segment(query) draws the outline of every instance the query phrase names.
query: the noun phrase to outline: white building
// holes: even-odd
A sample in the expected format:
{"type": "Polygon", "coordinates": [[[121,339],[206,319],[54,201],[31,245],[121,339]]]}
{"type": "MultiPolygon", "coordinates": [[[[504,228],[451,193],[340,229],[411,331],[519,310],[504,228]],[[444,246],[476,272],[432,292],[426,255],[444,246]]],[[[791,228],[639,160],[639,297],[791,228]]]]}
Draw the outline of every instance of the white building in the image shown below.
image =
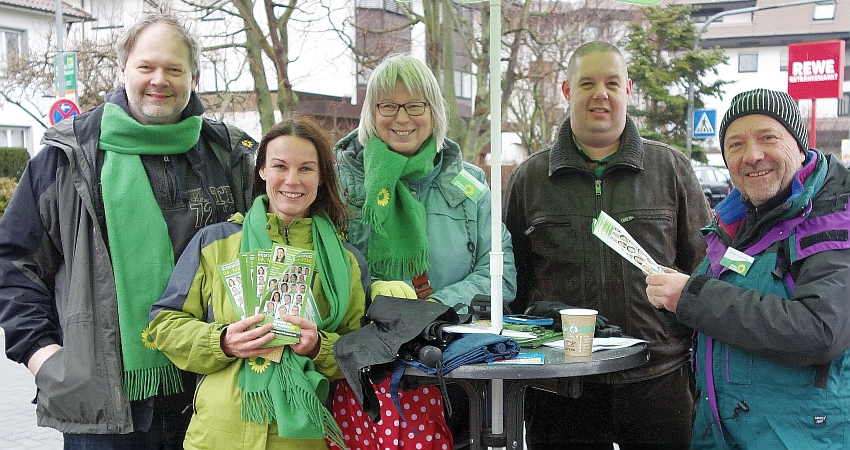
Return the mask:
{"type": "MultiPolygon", "coordinates": [[[[674,4],[692,4],[701,6],[700,11],[695,14],[698,30],[714,15],[726,11],[752,7],[755,11],[723,15],[707,24],[701,37],[700,46],[706,48],[718,46],[724,49],[728,58],[728,63],[719,67],[718,79],[734,81],[725,87],[726,95],[721,99],[707,99],[705,108],[717,110],[717,127],[735,94],[755,88],[764,88],[788,92],[788,44],[845,40],[843,99],[818,99],[815,108],[817,148],[828,153],[840,154],[842,141],[850,138],[850,44],[850,0],[828,0],[793,6],[806,0],[740,0],[708,2],[704,0],[673,0],[674,4]]],[[[811,123],[812,101],[802,100],[798,102],[807,124],[811,123]]],[[[711,164],[722,165],[723,161],[719,154],[719,143],[716,137],[708,142],[708,147],[718,149],[711,164]]]]}
{"type": "MultiPolygon", "coordinates": [[[[5,62],[10,55],[24,53],[30,50],[44,50],[49,45],[55,50],[54,38],[56,34],[55,13],[55,0],[1,0],[0,8],[0,62],[5,62]]],[[[0,94],[0,147],[26,147],[32,156],[49,122],[48,110],[56,99],[50,95],[20,95],[13,91],[7,91],[0,94]]],[[[83,21],[91,18],[87,13],[64,2],[63,11],[67,29],[80,28],[83,21]]]]}

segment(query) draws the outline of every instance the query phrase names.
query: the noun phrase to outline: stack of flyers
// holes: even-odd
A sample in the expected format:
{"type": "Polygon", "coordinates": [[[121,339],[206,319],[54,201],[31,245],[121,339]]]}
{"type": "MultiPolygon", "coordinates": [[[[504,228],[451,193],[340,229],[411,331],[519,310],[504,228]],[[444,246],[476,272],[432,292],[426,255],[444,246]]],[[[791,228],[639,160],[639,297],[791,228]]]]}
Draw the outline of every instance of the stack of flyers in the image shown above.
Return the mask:
{"type": "Polygon", "coordinates": [[[592,229],[592,233],[627,260],[638,268],[646,275],[654,273],[663,273],[663,270],[646,252],[619,223],[603,211],[600,211],[598,217],[593,220],[592,229]]]}
{"type": "Polygon", "coordinates": [[[312,284],[315,273],[315,255],[313,251],[276,244],[272,249],[259,250],[241,254],[239,259],[222,264],[220,268],[235,313],[240,317],[262,313],[265,317],[257,326],[272,322],[272,332],[277,336],[265,347],[274,347],[297,343],[300,335],[300,327],[285,320],[282,315],[287,314],[306,318],[315,323],[319,316],[312,292],[312,284]]]}
{"type": "Polygon", "coordinates": [[[245,318],[245,304],[242,281],[241,265],[239,260],[235,260],[220,265],[219,267],[223,281],[234,311],[240,317],[245,318]]]}

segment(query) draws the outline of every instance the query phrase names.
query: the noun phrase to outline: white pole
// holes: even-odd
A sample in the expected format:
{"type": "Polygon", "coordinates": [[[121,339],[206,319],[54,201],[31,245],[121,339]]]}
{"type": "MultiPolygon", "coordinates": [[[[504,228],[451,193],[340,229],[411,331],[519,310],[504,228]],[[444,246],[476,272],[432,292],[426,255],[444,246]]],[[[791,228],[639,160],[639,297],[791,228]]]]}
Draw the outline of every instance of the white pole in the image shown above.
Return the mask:
{"type": "MultiPolygon", "coordinates": [[[[500,0],[490,0],[490,44],[489,48],[490,64],[491,141],[491,160],[492,228],[490,261],[491,279],[491,333],[500,334],[502,329],[503,307],[502,283],[504,256],[502,245],[502,217],[501,136],[501,40],[501,9],[500,0]]],[[[497,435],[504,433],[503,414],[503,380],[494,379],[491,384],[492,390],[491,404],[492,434],[497,435]]]]}
{"type": "Polygon", "coordinates": [[[56,0],[55,5],[55,17],[57,53],[55,63],[56,82],[55,85],[57,98],[64,98],[65,93],[64,74],[64,66],[63,43],[64,27],[62,9],[62,0],[56,0]]]}

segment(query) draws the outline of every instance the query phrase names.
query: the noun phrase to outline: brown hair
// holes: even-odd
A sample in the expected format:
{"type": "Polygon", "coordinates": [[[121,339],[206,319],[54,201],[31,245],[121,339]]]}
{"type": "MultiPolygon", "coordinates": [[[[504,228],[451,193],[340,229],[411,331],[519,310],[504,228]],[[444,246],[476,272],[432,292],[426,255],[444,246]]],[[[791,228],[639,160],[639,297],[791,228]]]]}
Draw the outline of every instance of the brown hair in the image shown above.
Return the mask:
{"type": "Polygon", "coordinates": [[[320,182],[316,198],[309,210],[310,216],[325,212],[339,230],[345,229],[347,222],[347,208],[340,197],[338,192],[335,168],[335,158],[332,150],[332,146],[315,120],[307,116],[296,116],[285,119],[271,127],[262,139],[257,151],[253,185],[253,199],[266,193],[266,182],[260,176],[260,169],[265,165],[268,143],[276,138],[284,136],[294,136],[308,140],[316,147],[319,167],[320,182]]]}

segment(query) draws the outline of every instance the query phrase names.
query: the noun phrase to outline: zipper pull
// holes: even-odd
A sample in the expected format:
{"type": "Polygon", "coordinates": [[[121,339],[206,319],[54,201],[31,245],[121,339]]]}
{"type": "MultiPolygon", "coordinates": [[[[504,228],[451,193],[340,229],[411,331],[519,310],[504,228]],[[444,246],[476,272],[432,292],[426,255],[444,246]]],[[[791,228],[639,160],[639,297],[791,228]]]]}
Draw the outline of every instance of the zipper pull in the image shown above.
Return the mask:
{"type": "Polygon", "coordinates": [[[595,179],[595,194],[598,196],[602,195],[601,194],[601,180],[597,179],[596,181],[595,179]]]}

